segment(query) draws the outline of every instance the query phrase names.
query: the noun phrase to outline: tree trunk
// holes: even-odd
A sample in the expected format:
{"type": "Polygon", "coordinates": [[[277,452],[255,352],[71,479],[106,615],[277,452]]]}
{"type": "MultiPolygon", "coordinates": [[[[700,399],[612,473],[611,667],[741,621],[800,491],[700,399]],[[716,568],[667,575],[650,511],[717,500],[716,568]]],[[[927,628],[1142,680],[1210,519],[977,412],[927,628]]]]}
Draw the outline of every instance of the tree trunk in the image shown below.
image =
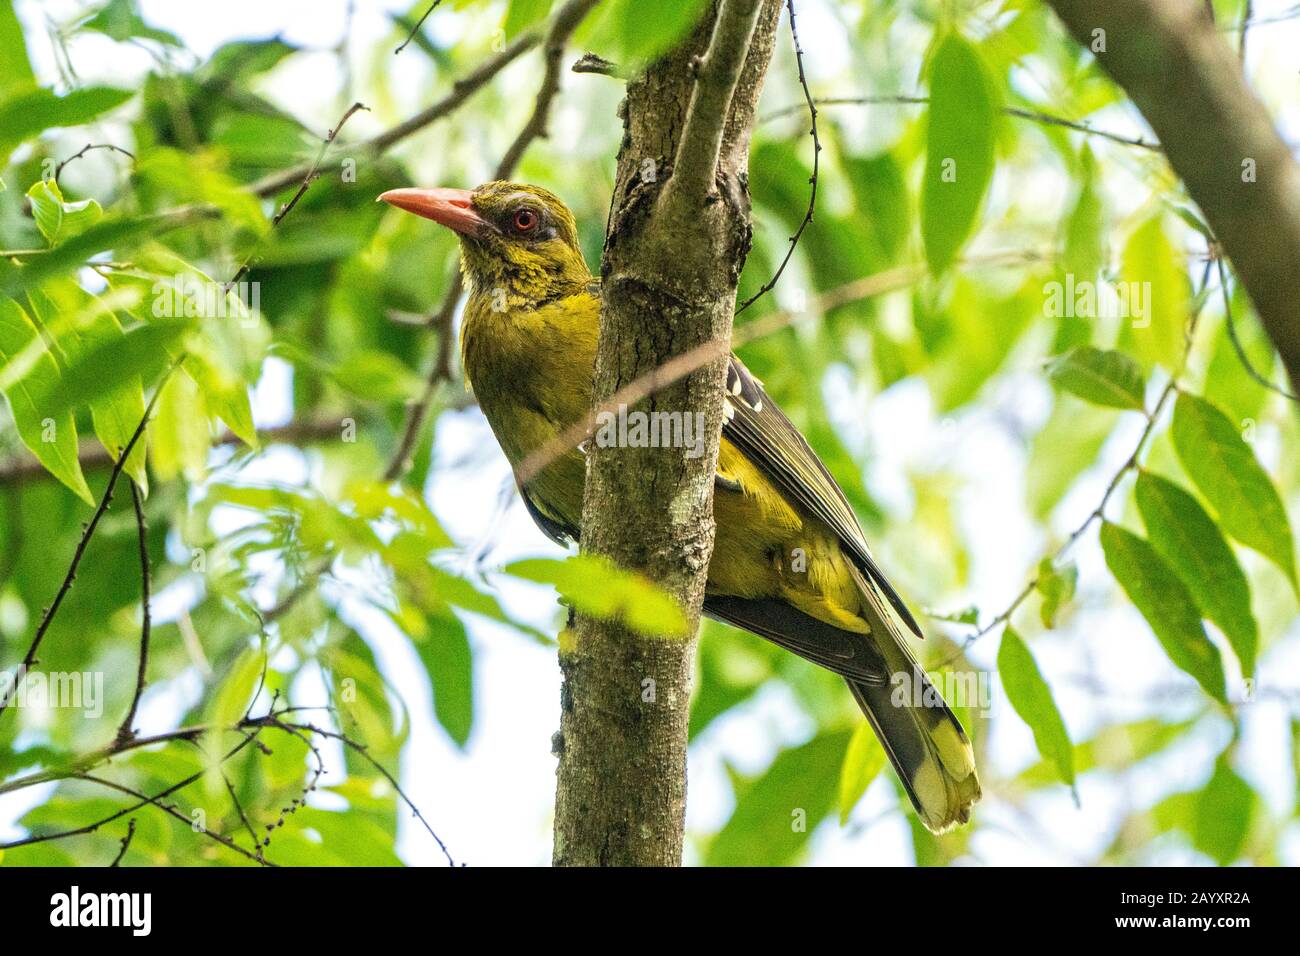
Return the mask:
{"type": "MultiPolygon", "coordinates": [[[[628,411],[704,414],[705,450],[589,446],[581,548],[648,577],[678,600],[690,621],[689,638],[640,635],[615,622],[577,616],[561,639],[560,662],[564,677],[553,860],[556,865],[680,865],[684,830],[688,707],[697,627],[713,542],[712,495],[723,399],[724,363],[720,358],[639,403],[628,411]]],[[[603,300],[594,399],[599,408],[619,389],[682,353],[710,341],[729,341],[738,277],[750,244],[750,207],[747,186],[748,147],[757,104],[780,16],[780,0],[721,0],[678,48],[629,83],[623,109],[625,127],[602,266],[603,300]]]]}
{"type": "Polygon", "coordinates": [[[1206,0],[1048,0],[1051,6],[1081,44],[1092,50],[1099,64],[1129,95],[1158,136],[1167,157],[1223,247],[1281,357],[1294,386],[1300,387],[1300,300],[1290,285],[1300,255],[1300,171],[1268,114],[1247,85],[1238,58],[1216,29],[1206,0]]]}

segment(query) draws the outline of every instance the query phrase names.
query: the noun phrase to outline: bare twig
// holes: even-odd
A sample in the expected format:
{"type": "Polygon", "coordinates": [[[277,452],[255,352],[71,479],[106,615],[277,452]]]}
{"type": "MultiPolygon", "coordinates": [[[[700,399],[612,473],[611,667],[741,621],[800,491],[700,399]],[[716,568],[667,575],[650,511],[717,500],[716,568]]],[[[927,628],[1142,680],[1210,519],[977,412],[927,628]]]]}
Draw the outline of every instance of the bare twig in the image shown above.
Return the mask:
{"type": "Polygon", "coordinates": [[[259,838],[239,798],[229,777],[223,770],[222,777],[229,796],[251,840],[258,861],[265,861],[263,841],[259,838]]]}
{"type": "Polygon", "coordinates": [[[1241,364],[1251,378],[1265,388],[1282,396],[1290,401],[1300,403],[1300,397],[1287,389],[1275,384],[1266,376],[1257,370],[1244,348],[1238,336],[1229,289],[1227,270],[1222,255],[1215,255],[1224,309],[1226,326],[1230,341],[1241,364]]]}
{"type": "Polygon", "coordinates": [[[453,379],[452,360],[455,310],[463,290],[462,278],[458,268],[449,279],[448,288],[434,318],[427,323],[435,329],[438,337],[437,354],[426,377],[423,390],[419,398],[408,407],[398,444],[385,469],[384,481],[395,481],[410,469],[412,455],[439,386],[453,379]]]}
{"type": "MultiPolygon", "coordinates": [[[[338,438],[342,433],[343,423],[342,419],[328,419],[319,421],[292,422],[262,431],[258,434],[264,443],[298,443],[338,438]]],[[[25,455],[0,463],[0,485],[16,486],[30,480],[53,477],[35,456],[25,455]]],[[[113,465],[116,460],[103,445],[92,439],[87,439],[79,446],[78,461],[83,470],[113,465]]],[[[242,439],[227,430],[213,441],[215,445],[242,445],[242,439]]]]}
{"type": "MultiPolygon", "coordinates": [[[[1161,151],[1160,144],[1141,137],[1131,137],[1096,128],[1085,122],[1073,120],[1036,110],[1008,106],[1001,110],[1006,115],[1046,125],[1058,126],[1093,136],[1100,137],[1119,144],[1152,151],[1161,151]]],[[[858,105],[923,105],[929,102],[928,96],[894,95],[825,97],[814,99],[815,106],[832,107],[858,105]]],[[[778,109],[762,118],[764,122],[772,121],[802,112],[807,108],[804,104],[799,103],[778,109]]]]}
{"type": "Polygon", "coordinates": [[[91,151],[100,149],[113,151],[129,157],[134,165],[136,158],[134,153],[113,144],[104,143],[100,144],[88,144],[74,154],[63,160],[56,165],[53,174],[53,180],[57,184],[62,171],[69,164],[76,160],[81,158],[91,151]]]}
{"type": "Polygon", "coordinates": [[[794,0],[786,0],[790,29],[796,60],[799,82],[804,94],[810,122],[809,134],[813,143],[813,164],[810,179],[809,202],[803,218],[793,234],[789,238],[789,245],[782,260],[772,276],[761,288],[737,307],[735,315],[739,315],[776,285],[792,257],[805,229],[812,223],[815,210],[819,170],[819,160],[822,149],[817,128],[817,109],[807,82],[804,65],[804,56],[797,31],[794,0]]]}
{"type": "MultiPolygon", "coordinates": [[[[293,210],[315,180],[320,174],[320,166],[329,148],[343,127],[354,114],[360,111],[368,111],[368,107],[359,102],[354,102],[343,114],[333,128],[328,131],[316,155],[293,196],[278,211],[271,220],[269,233],[277,228],[286,216],[293,210]]],[[[223,287],[223,292],[229,292],[251,268],[255,260],[257,249],[256,246],[223,287]]],[[[266,240],[264,236],[259,239],[259,244],[266,240]]]]}
{"type": "Polygon", "coordinates": [[[339,741],[369,763],[373,767],[388,781],[398,795],[433,838],[448,861],[448,865],[454,867],[455,862],[444,842],[437,834],[412,800],[407,796],[394,776],[368,752],[368,748],[344,734],[326,730],[313,724],[296,724],[285,722],[273,721],[268,724],[282,729],[295,728],[300,731],[315,734],[339,741]]]}
{"type": "Polygon", "coordinates": [[[128,823],[128,828],[127,832],[122,839],[120,848],[116,856],[110,865],[110,868],[118,868],[135,834],[136,821],[133,816],[128,823]]]}
{"type": "Polygon", "coordinates": [[[394,55],[400,54],[413,40],[420,30],[427,19],[440,4],[442,0],[435,0],[419,19],[411,30],[407,37],[394,51],[394,55]]]}
{"type": "MultiPolygon", "coordinates": [[[[95,832],[102,827],[183,789],[202,778],[206,770],[200,770],[155,794],[152,798],[145,796],[138,802],[107,815],[89,824],[65,830],[41,834],[34,834],[12,841],[0,844],[1,851],[95,832]]],[[[0,793],[8,792],[41,782],[68,778],[74,774],[64,772],[53,777],[47,774],[29,775],[30,783],[11,782],[0,788],[0,793]],[[43,780],[30,779],[38,776],[44,776],[43,780]]],[[[228,760],[248,746],[255,743],[261,728],[257,728],[250,734],[245,734],[244,739],[223,756],[223,761],[228,760]]],[[[151,743],[161,742],[161,737],[150,742],[138,737],[114,752],[121,752],[151,743]]],[[[186,739],[178,734],[164,735],[169,739],[186,739]]],[[[189,728],[187,733],[195,733],[195,728],[189,728]]]]}
{"type": "MultiPolygon", "coordinates": [[[[170,376],[178,364],[178,359],[170,365],[162,377],[138,425],[113,467],[104,492],[90,521],[86,524],[66,574],[54,599],[43,615],[31,644],[15,676],[14,688],[37,662],[37,652],[52,622],[75,579],[78,567],[101,519],[109,506],[116,483],[133,449],[143,433],[152,415],[155,406],[170,376]]],[[[0,699],[0,716],[7,709],[13,698],[12,692],[6,698],[0,699]]]]}
{"type": "Polygon", "coordinates": [[[151,628],[151,570],[148,549],[148,531],[141,493],[136,483],[130,480],[133,505],[137,524],[141,576],[141,596],[142,618],[139,657],[136,684],[131,704],[117,732],[117,741],[123,742],[135,736],[134,723],[140,701],[146,684],[151,628]]]}
{"type": "MultiPolygon", "coordinates": [[[[508,65],[538,44],[540,37],[538,31],[529,31],[520,35],[503,50],[486,60],[475,69],[454,83],[451,92],[424,110],[386,131],[354,147],[373,156],[383,153],[394,145],[435,122],[450,115],[508,65]]],[[[311,166],[303,164],[272,173],[250,185],[249,190],[262,197],[271,196],[301,180],[310,170],[311,166]]]]}
{"type": "MultiPolygon", "coordinates": [[[[165,803],[158,797],[151,797],[136,789],[102,777],[86,773],[73,774],[71,779],[77,779],[96,784],[122,793],[154,806],[191,828],[193,821],[171,804],[165,803]]],[[[261,865],[270,867],[275,865],[259,855],[240,846],[228,837],[202,826],[197,832],[261,865]]]]}

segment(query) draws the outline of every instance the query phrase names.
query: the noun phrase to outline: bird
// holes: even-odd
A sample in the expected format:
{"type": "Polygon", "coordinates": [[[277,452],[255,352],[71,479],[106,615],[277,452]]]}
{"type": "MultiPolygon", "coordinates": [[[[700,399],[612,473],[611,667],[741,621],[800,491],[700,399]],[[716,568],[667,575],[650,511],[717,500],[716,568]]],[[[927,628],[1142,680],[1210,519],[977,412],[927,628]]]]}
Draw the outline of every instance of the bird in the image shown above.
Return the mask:
{"type": "MultiPolygon", "coordinates": [[[[823,463],[755,377],[733,353],[729,356],[714,496],[716,533],[703,608],[705,615],[751,632],[843,677],[880,741],[922,824],[935,833],[966,822],[981,792],[971,743],[960,723],[918,665],[908,645],[909,636],[922,637],[921,627],[873,558],[853,509],[823,463]]],[[[460,240],[461,267],[468,291],[461,324],[460,351],[466,381],[516,475],[527,457],[591,415],[601,289],[582,255],[574,216],[559,197],[542,186],[495,180],[474,189],[402,187],[384,192],[377,199],[453,230],[460,240]]],[[[555,457],[518,487],[534,523],[551,539],[564,546],[580,539],[585,466],[582,444],[555,457]]]]}

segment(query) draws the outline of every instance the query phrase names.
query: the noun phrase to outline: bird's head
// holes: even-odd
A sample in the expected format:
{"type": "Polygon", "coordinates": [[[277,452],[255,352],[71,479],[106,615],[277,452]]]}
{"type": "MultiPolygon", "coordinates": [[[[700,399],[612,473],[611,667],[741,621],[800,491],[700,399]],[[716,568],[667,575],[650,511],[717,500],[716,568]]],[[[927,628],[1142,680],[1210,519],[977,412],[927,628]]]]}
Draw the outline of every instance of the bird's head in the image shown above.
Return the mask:
{"type": "Polygon", "coordinates": [[[462,267],[474,295],[494,295],[500,290],[510,299],[522,303],[542,301],[585,285],[592,279],[579,247],[574,217],[557,195],[539,186],[496,180],[471,190],[447,188],[403,188],[386,191],[378,199],[447,227],[458,233],[462,250],[462,267]]]}

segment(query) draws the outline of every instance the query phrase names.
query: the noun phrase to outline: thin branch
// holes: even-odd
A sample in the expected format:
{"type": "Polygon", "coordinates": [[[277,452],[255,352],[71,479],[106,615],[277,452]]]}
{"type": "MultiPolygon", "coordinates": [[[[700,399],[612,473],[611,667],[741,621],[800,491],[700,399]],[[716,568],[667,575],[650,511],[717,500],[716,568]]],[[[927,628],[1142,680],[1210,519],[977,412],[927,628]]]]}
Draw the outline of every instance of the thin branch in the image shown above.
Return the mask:
{"type": "Polygon", "coordinates": [[[68,763],[29,773],[0,783],[0,795],[16,792],[30,787],[63,779],[75,772],[89,770],[119,755],[151,746],[179,741],[193,742],[211,729],[206,724],[180,728],[147,737],[137,736],[125,741],[114,740],[111,744],[77,758],[68,763]]]}
{"type": "Polygon", "coordinates": [[[819,171],[819,160],[822,149],[817,128],[817,109],[807,81],[804,65],[804,56],[797,31],[794,0],[786,0],[790,29],[795,55],[799,82],[804,94],[810,122],[809,134],[813,143],[813,164],[810,178],[809,202],[804,216],[794,233],[789,238],[789,245],[782,260],[772,276],[760,289],[738,306],[735,313],[738,316],[757,300],[774,288],[791,259],[799,241],[806,228],[812,223],[815,210],[819,171]]]}
{"type": "Polygon", "coordinates": [[[268,725],[284,728],[295,728],[301,731],[317,734],[340,742],[364,759],[375,769],[386,778],[395,791],[435,841],[448,861],[448,865],[454,867],[455,862],[444,842],[437,834],[415,804],[406,794],[395,777],[378,761],[369,753],[367,747],[351,739],[345,734],[329,731],[312,724],[297,724],[275,721],[268,725]]]}
{"type": "MultiPolygon", "coordinates": [[[[338,438],[344,425],[342,419],[328,419],[319,421],[295,422],[263,430],[258,436],[265,443],[295,443],[338,438]]],[[[28,454],[0,463],[0,485],[20,485],[28,480],[53,478],[39,460],[28,454]]],[[[103,445],[93,439],[86,439],[79,445],[78,460],[83,470],[113,465],[116,460],[103,445]]],[[[213,441],[216,446],[241,445],[243,440],[227,430],[213,441]]]]}
{"type": "MultiPolygon", "coordinates": [[[[1058,126],[1093,136],[1097,136],[1122,145],[1158,152],[1162,149],[1160,144],[1141,137],[1131,137],[1096,128],[1085,122],[1073,120],[1036,110],[1008,106],[1001,110],[1006,115],[1042,124],[1058,126]]],[[[929,96],[895,95],[828,97],[814,99],[814,103],[821,107],[832,107],[856,105],[924,105],[929,103],[929,96]]],[[[803,112],[806,108],[804,104],[794,104],[774,111],[763,118],[764,122],[772,121],[803,112]]]]}
{"type": "Polygon", "coordinates": [[[130,485],[137,526],[141,572],[141,596],[142,618],[139,657],[136,684],[131,704],[117,732],[117,741],[122,742],[135,737],[134,723],[140,701],[146,684],[151,630],[151,569],[148,551],[148,531],[141,493],[136,483],[132,480],[130,485]]]}
{"type": "Polygon", "coordinates": [[[1215,255],[1224,309],[1226,326],[1230,341],[1241,364],[1251,378],[1265,388],[1282,396],[1290,401],[1300,403],[1300,397],[1287,389],[1275,384],[1266,376],[1258,371],[1247,354],[1238,336],[1229,290],[1227,272],[1222,255],[1215,255]]]}
{"type": "Polygon", "coordinates": [[[56,165],[53,174],[53,181],[58,184],[61,173],[66,166],[74,161],[83,157],[90,151],[102,149],[117,152],[130,158],[133,165],[138,161],[135,154],[121,147],[103,142],[102,144],[88,144],[76,153],[63,160],[56,165]]]}
{"type": "Polygon", "coordinates": [[[453,380],[452,359],[455,310],[463,290],[463,280],[457,268],[450,278],[448,288],[435,316],[429,323],[436,331],[438,338],[438,351],[427,376],[420,397],[408,407],[398,444],[385,469],[383,479],[390,482],[404,475],[411,466],[411,458],[440,384],[453,380]]]}
{"type": "MultiPolygon", "coordinates": [[[[170,804],[165,803],[158,797],[151,797],[134,788],[88,773],[73,774],[71,779],[78,779],[112,789],[154,806],[183,823],[188,827],[192,827],[193,821],[170,804]]],[[[274,868],[274,864],[255,853],[245,849],[226,836],[211,830],[204,826],[197,831],[220,844],[263,866],[274,868]]]]}
{"type": "Polygon", "coordinates": [[[414,39],[421,29],[427,19],[440,4],[442,0],[435,0],[419,19],[411,30],[407,37],[394,51],[394,55],[400,54],[414,39]]]}
{"type": "MultiPolygon", "coordinates": [[[[540,37],[538,31],[529,31],[519,36],[503,50],[486,60],[467,75],[454,83],[451,92],[429,107],[390,129],[357,145],[356,149],[374,155],[381,154],[397,143],[454,112],[473,94],[483,87],[502,70],[520,56],[538,44],[540,37]]],[[[249,190],[264,198],[275,194],[301,180],[310,170],[310,166],[304,164],[272,173],[250,185],[249,190]]]]}
{"type": "Polygon", "coordinates": [[[759,12],[759,0],[721,0],[705,57],[696,63],[696,78],[670,177],[658,199],[665,209],[674,209],[676,215],[695,216],[714,191],[719,157],[733,94],[743,67],[759,12]]]}
{"type": "Polygon", "coordinates": [[[110,868],[118,868],[133,839],[135,834],[136,822],[133,816],[128,823],[128,828],[127,832],[122,839],[120,848],[116,856],[110,865],[110,868]]]}
{"type": "MultiPolygon", "coordinates": [[[[37,662],[37,652],[55,616],[74,581],[78,567],[101,519],[109,506],[116,483],[133,449],[143,434],[165,385],[180,360],[178,359],[168,367],[149,402],[140,421],[110,473],[105,490],[91,519],[86,525],[77,546],[67,572],[52,603],[46,610],[38,626],[32,642],[15,676],[14,690],[23,678],[37,662]]],[[[6,698],[0,699],[0,716],[9,707],[14,695],[10,693],[6,698]]]]}
{"type": "MultiPolygon", "coordinates": [[[[315,180],[320,174],[320,166],[329,148],[347,121],[357,112],[370,110],[361,102],[354,102],[342,115],[336,125],[327,132],[317,153],[293,196],[280,208],[271,221],[267,235],[274,231],[288,214],[293,210],[315,180]]],[[[233,275],[223,287],[223,292],[228,293],[251,268],[255,260],[257,250],[256,246],[233,275]]],[[[258,245],[265,241],[266,234],[259,239],[258,245]]]]}
{"type": "Polygon", "coordinates": [[[263,842],[258,836],[239,798],[229,777],[223,770],[222,777],[229,796],[252,842],[257,859],[265,863],[264,847],[263,842]]]}
{"type": "MultiPolygon", "coordinates": [[[[129,815],[188,786],[201,779],[207,770],[198,771],[157,793],[151,798],[145,797],[133,805],[123,808],[89,824],[75,828],[43,834],[34,834],[12,841],[0,844],[0,851],[96,832],[100,828],[116,820],[129,815]]],[[[261,728],[256,728],[252,734],[246,734],[241,742],[224,755],[223,762],[230,759],[251,744],[257,743],[261,746],[256,740],[261,728]]],[[[126,750],[145,745],[140,737],[120,749],[126,750]]],[[[5,785],[0,788],[0,794],[18,788],[5,785]]],[[[49,779],[64,779],[71,775],[65,772],[49,779]]],[[[182,739],[177,736],[169,739],[182,739]]]]}

